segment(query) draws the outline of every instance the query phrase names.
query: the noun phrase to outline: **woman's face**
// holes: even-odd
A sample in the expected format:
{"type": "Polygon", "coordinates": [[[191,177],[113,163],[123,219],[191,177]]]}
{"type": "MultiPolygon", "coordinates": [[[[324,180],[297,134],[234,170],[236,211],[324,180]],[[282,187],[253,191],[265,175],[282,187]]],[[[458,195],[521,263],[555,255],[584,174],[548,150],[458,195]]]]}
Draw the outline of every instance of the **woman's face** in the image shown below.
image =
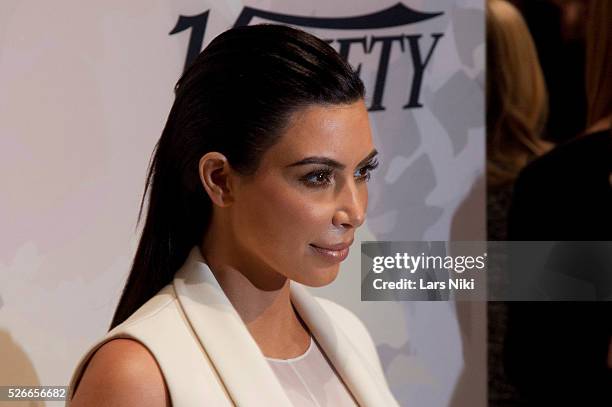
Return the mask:
{"type": "Polygon", "coordinates": [[[349,105],[311,106],[296,113],[279,141],[264,153],[259,167],[253,176],[238,177],[233,193],[233,203],[229,206],[232,231],[238,244],[237,252],[246,267],[277,273],[297,282],[311,286],[321,286],[332,282],[338,273],[340,262],[346,258],[357,228],[364,222],[367,206],[369,172],[377,166],[366,107],[363,100],[349,105]]]}

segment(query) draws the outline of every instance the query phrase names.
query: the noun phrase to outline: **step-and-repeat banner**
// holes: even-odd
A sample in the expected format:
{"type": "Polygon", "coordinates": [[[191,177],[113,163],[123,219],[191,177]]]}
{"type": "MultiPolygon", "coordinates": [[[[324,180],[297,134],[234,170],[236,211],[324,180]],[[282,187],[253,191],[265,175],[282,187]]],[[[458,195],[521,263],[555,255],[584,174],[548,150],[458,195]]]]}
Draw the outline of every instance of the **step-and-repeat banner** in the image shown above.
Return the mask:
{"type": "MultiPolygon", "coordinates": [[[[163,127],[173,100],[173,86],[184,68],[212,38],[230,27],[264,22],[293,25],[325,39],[358,70],[365,84],[373,134],[381,165],[371,181],[368,219],[357,235],[356,248],[360,241],[485,240],[484,154],[484,2],[480,0],[355,0],[347,2],[280,0],[101,1],[97,2],[3,0],[0,4],[0,240],[0,384],[65,385],[77,360],[91,343],[105,334],[128,272],[137,242],[136,218],[150,155],[163,127]]],[[[360,250],[353,250],[333,285],[312,291],[352,309],[366,324],[376,342],[391,389],[402,406],[485,406],[486,395],[486,333],[484,305],[476,303],[400,301],[361,302],[360,250]]]]}

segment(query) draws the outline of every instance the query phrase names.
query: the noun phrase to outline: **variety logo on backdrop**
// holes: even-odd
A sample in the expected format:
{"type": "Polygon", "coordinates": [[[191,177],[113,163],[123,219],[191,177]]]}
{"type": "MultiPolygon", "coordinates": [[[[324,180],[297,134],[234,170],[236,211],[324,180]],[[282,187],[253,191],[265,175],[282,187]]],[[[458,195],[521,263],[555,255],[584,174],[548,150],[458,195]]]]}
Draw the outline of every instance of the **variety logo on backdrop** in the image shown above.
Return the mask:
{"type": "MultiPolygon", "coordinates": [[[[338,36],[327,40],[347,62],[352,52],[360,47],[362,55],[378,54],[378,62],[375,68],[375,80],[369,111],[385,111],[384,99],[385,88],[390,58],[394,52],[408,53],[412,63],[411,77],[407,83],[407,94],[403,109],[418,108],[423,106],[420,100],[420,93],[426,69],[443,33],[435,33],[403,34],[400,30],[392,35],[377,35],[369,33],[378,29],[385,29],[410,25],[440,16],[443,12],[429,13],[416,11],[400,3],[390,7],[370,14],[350,17],[310,17],[282,14],[244,6],[233,27],[248,25],[254,19],[300,27],[306,30],[310,28],[338,31],[338,36]],[[342,36],[343,30],[364,31],[362,36],[342,36]]],[[[211,10],[195,16],[180,16],[170,35],[190,30],[190,35],[185,62],[185,69],[201,52],[208,20],[211,10]]],[[[357,72],[361,72],[361,62],[355,68],[357,72]]]]}

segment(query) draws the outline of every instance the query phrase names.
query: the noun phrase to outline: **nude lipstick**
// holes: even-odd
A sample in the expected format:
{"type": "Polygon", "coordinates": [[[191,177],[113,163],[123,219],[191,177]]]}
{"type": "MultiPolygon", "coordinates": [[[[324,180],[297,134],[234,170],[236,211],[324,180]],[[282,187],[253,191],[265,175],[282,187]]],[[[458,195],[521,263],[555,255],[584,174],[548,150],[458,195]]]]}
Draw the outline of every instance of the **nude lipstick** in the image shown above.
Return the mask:
{"type": "Polygon", "coordinates": [[[314,252],[327,259],[333,262],[340,262],[346,259],[349,253],[349,247],[352,243],[352,239],[350,242],[331,245],[323,245],[309,244],[314,250],[314,252]]]}

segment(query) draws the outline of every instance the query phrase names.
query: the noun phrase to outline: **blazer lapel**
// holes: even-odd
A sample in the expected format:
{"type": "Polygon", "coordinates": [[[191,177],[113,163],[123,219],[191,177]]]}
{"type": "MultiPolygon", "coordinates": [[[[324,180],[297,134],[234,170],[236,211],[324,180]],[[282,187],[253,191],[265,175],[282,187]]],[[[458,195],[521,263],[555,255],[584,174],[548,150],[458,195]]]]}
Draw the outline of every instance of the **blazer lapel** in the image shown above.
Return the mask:
{"type": "Polygon", "coordinates": [[[389,404],[384,392],[378,387],[376,378],[371,375],[370,370],[349,339],[332,320],[319,303],[307,290],[304,286],[291,281],[291,293],[292,301],[298,312],[313,334],[334,367],[360,406],[385,406],[389,404]]]}
{"type": "Polygon", "coordinates": [[[233,402],[239,406],[265,405],[274,406],[287,406],[291,404],[255,341],[226,296],[202,257],[198,247],[193,247],[186,262],[176,274],[173,282],[179,302],[196,335],[217,372],[233,402]]]}
{"type": "MultiPolygon", "coordinates": [[[[261,351],[209,268],[205,263],[197,245],[191,251],[185,263],[176,274],[173,283],[180,304],[188,321],[219,376],[233,402],[240,406],[264,405],[275,406],[287,406],[291,404],[282,387],[261,351]]],[[[292,303],[316,339],[334,367],[360,406],[382,406],[387,405],[384,392],[376,385],[377,381],[373,376],[352,343],[338,327],[313,296],[302,285],[292,281],[290,286],[292,303]]]]}

